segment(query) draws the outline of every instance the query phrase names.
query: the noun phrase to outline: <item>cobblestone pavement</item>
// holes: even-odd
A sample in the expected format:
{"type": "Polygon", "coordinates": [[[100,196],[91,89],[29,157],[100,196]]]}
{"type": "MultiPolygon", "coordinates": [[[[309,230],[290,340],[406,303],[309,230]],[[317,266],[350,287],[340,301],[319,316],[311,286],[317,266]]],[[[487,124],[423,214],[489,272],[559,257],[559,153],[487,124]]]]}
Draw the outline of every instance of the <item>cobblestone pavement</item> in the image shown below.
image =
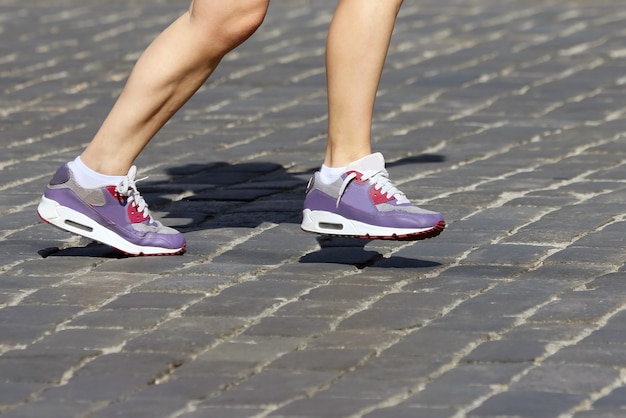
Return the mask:
{"type": "Polygon", "coordinates": [[[79,153],[108,111],[134,61],[149,41],[187,6],[185,1],[147,0],[0,0],[0,139],[3,149],[0,158],[0,414],[7,417],[394,417],[626,417],[626,272],[624,256],[626,181],[626,9],[622,0],[437,0],[407,1],[401,13],[380,92],[373,135],[375,150],[385,153],[394,182],[422,206],[443,212],[450,226],[440,237],[423,242],[399,243],[319,238],[299,231],[304,184],[322,160],[325,141],[324,39],[335,1],[274,0],[265,24],[250,41],[227,57],[215,75],[149,146],[138,162],[141,174],[151,176],[140,185],[150,205],[167,224],[185,231],[189,250],[181,257],[126,258],[101,244],[85,241],[43,224],[34,213],[42,190],[56,167],[79,153]]]}

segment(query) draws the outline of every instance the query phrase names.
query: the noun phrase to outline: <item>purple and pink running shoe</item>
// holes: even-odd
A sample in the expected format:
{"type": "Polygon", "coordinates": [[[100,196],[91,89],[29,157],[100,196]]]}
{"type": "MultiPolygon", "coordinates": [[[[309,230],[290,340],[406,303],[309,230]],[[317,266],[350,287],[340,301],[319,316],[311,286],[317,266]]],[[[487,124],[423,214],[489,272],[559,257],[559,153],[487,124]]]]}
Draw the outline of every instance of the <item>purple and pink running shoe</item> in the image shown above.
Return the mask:
{"type": "Polygon", "coordinates": [[[443,231],[446,225],[441,214],[414,206],[389,180],[383,155],[376,152],[350,164],[340,179],[330,184],[323,184],[317,172],[311,180],[307,188],[301,227],[304,231],[325,235],[394,240],[419,240],[435,237],[443,231]]]}
{"type": "Polygon", "coordinates": [[[133,166],[120,184],[92,189],[82,188],[74,179],[71,169],[65,164],[59,168],[46,188],[37,210],[42,220],[67,231],[101,242],[130,255],[170,255],[183,253],[186,243],[182,234],[152,218],[148,210],[148,206],[137,189],[135,184],[136,168],[133,166]]]}

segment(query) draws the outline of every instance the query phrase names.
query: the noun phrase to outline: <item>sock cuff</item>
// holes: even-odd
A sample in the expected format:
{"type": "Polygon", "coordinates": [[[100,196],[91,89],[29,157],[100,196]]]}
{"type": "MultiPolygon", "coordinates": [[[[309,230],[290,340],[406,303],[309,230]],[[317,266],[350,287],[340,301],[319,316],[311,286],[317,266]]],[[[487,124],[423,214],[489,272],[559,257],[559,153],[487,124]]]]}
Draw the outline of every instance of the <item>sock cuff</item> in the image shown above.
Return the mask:
{"type": "Polygon", "coordinates": [[[85,188],[98,188],[113,185],[118,185],[125,176],[110,176],[99,173],[86,166],[78,156],[74,160],[69,162],[68,165],[72,171],[75,179],[79,185],[85,188]]]}
{"type": "Polygon", "coordinates": [[[346,167],[329,167],[324,164],[322,164],[320,171],[320,178],[323,183],[329,184],[334,182],[346,171],[346,167]]]}

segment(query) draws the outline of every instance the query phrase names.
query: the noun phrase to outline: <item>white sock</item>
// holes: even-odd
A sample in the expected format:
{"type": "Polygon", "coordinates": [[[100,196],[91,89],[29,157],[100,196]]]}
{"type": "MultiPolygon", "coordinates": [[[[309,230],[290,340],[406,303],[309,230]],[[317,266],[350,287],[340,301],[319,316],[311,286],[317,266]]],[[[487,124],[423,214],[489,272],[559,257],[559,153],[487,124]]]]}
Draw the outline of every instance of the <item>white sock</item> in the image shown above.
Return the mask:
{"type": "Polygon", "coordinates": [[[320,170],[320,178],[322,182],[326,184],[330,184],[336,181],[346,171],[346,167],[329,167],[323,164],[320,170]]]}
{"type": "Polygon", "coordinates": [[[101,174],[87,167],[82,161],[79,156],[74,160],[68,163],[69,168],[71,169],[78,184],[84,188],[91,189],[114,185],[118,185],[125,176],[110,176],[101,174]]]}

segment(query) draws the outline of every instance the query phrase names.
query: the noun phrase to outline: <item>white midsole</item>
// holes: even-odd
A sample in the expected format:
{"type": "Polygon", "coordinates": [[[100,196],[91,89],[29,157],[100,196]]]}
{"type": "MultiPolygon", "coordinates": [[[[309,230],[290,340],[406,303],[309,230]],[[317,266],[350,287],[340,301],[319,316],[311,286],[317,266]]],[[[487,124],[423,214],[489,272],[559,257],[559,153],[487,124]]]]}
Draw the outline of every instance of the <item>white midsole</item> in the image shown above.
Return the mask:
{"type": "Polygon", "coordinates": [[[129,242],[118,235],[113,231],[101,225],[87,216],[70,208],[61,205],[55,201],[43,196],[37,210],[42,219],[59,228],[94,240],[108,245],[126,253],[135,255],[142,254],[148,255],[163,254],[173,254],[178,252],[182,249],[171,249],[159,247],[138,246],[129,242]]]}
{"type": "Polygon", "coordinates": [[[414,234],[430,230],[433,227],[425,228],[396,228],[384,227],[366,224],[355,220],[350,220],[332,212],[303,209],[303,219],[301,227],[305,231],[329,235],[354,236],[380,236],[407,235],[414,234]]]}

